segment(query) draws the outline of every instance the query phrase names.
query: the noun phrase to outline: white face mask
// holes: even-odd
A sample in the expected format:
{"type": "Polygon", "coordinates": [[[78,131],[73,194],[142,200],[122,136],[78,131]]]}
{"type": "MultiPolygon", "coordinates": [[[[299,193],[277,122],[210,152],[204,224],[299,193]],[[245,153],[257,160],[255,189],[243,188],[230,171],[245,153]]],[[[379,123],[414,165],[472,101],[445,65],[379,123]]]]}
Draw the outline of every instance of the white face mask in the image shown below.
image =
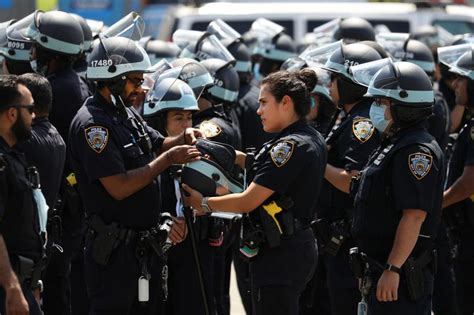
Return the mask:
{"type": "Polygon", "coordinates": [[[30,65],[32,69],[34,72],[43,76],[45,76],[47,71],[47,66],[45,65],[39,65],[36,59],[34,60],[30,60],[30,65]]]}
{"type": "Polygon", "coordinates": [[[385,117],[385,111],[387,107],[386,105],[378,105],[372,104],[369,114],[371,120],[377,130],[381,133],[385,132],[390,122],[390,120],[386,120],[385,117]]]}

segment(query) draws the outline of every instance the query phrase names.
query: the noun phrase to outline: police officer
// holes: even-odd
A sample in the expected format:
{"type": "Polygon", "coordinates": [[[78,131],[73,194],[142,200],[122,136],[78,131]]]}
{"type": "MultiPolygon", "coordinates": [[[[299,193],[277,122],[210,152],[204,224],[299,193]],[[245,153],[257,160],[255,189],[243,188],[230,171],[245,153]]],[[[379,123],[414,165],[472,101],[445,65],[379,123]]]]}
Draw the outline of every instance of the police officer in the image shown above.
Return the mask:
{"type": "MultiPolygon", "coordinates": [[[[200,133],[189,128],[178,136],[164,139],[159,133],[145,125],[141,118],[131,106],[136,93],[140,92],[144,72],[151,66],[147,54],[135,41],[122,37],[102,38],[91,53],[86,77],[97,82],[98,92],[86,102],[76,115],[71,125],[69,146],[82,200],[88,217],[88,230],[85,246],[85,278],[90,302],[91,314],[156,314],[158,307],[160,279],[161,275],[159,241],[155,236],[160,214],[160,197],[157,176],[173,163],[181,164],[196,159],[200,153],[193,147],[179,144],[192,143],[200,133]],[[145,308],[139,305],[138,301],[147,302],[145,308]],[[156,159],[154,153],[161,153],[156,159]]],[[[176,243],[182,240],[172,239],[176,243]]]]}
{"type": "MultiPolygon", "coordinates": [[[[40,235],[37,205],[34,198],[32,178],[29,177],[28,165],[23,154],[15,148],[17,143],[28,139],[31,135],[31,122],[34,117],[33,106],[33,99],[24,82],[16,76],[3,74],[0,78],[0,96],[1,100],[0,111],[0,211],[1,220],[0,231],[0,259],[1,271],[0,282],[2,287],[0,294],[0,309],[3,314],[42,314],[39,305],[33,294],[33,290],[37,290],[38,279],[36,276],[38,272],[35,267],[42,257],[42,240],[40,235]]],[[[38,298],[39,292],[36,292],[38,298]]]]}
{"type": "Polygon", "coordinates": [[[356,310],[360,296],[357,284],[349,265],[349,249],[354,245],[349,230],[352,213],[353,198],[344,192],[344,187],[349,187],[351,176],[360,171],[365,164],[370,154],[377,146],[379,142],[379,136],[369,117],[371,101],[363,98],[367,88],[360,85],[354,78],[348,69],[350,65],[362,64],[380,59],[380,55],[372,48],[364,44],[356,43],[341,46],[333,52],[325,64],[324,68],[332,73],[332,83],[330,89],[330,94],[335,104],[342,108],[329,127],[329,132],[326,138],[326,143],[328,147],[328,162],[317,211],[318,229],[324,248],[322,259],[327,271],[327,276],[326,280],[329,291],[332,314],[353,314],[356,310]],[[340,304],[341,299],[346,302],[340,304]]]}
{"type": "MultiPolygon", "coordinates": [[[[352,186],[355,195],[352,234],[359,249],[363,252],[370,267],[366,272],[363,283],[367,285],[367,278],[371,278],[371,285],[367,299],[370,314],[430,314],[433,283],[433,248],[432,239],[436,235],[444,176],[444,157],[441,149],[434,139],[426,130],[426,119],[432,112],[434,96],[430,79],[421,68],[411,63],[404,62],[388,63],[381,67],[375,63],[360,66],[366,66],[362,72],[366,75],[376,73],[365,78],[368,89],[367,96],[377,99],[371,108],[370,117],[377,130],[383,134],[384,139],[358,177],[358,184],[352,186]],[[373,71],[367,69],[373,66],[373,71]]],[[[358,67],[352,67],[352,73],[357,79],[359,71],[358,67]]]]}
{"type": "MultiPolygon", "coordinates": [[[[27,36],[33,43],[31,54],[31,63],[34,71],[48,78],[52,88],[53,100],[49,118],[64,140],[68,145],[68,131],[72,119],[87,97],[91,95],[87,85],[76,72],[73,68],[73,64],[83,51],[84,37],[80,23],[68,13],[60,11],[51,11],[47,12],[37,11],[34,14],[34,19],[27,32],[27,36]]],[[[70,161],[67,152],[59,196],[61,202],[58,206],[62,221],[62,228],[61,245],[65,252],[54,251],[51,255],[48,269],[45,275],[44,309],[48,312],[71,314],[71,291],[74,295],[84,293],[84,287],[79,285],[71,289],[70,276],[79,269],[71,267],[71,261],[81,247],[82,234],[84,215],[72,172],[70,161]]],[[[86,301],[78,303],[86,306],[86,301]]]]}
{"type": "Polygon", "coordinates": [[[472,300],[474,289],[472,280],[474,276],[472,269],[473,257],[472,242],[474,238],[473,228],[474,224],[473,216],[474,206],[474,185],[473,181],[474,175],[474,120],[472,116],[474,105],[473,93],[474,89],[474,79],[472,72],[474,65],[472,60],[473,50],[472,45],[465,45],[461,50],[461,57],[449,64],[451,71],[458,75],[454,85],[457,105],[464,106],[467,113],[471,114],[471,118],[465,120],[454,145],[448,166],[447,184],[443,199],[443,216],[446,220],[454,240],[456,251],[455,268],[459,314],[471,314],[474,310],[474,304],[472,300]]]}
{"type": "Polygon", "coordinates": [[[35,114],[32,124],[32,136],[27,142],[22,145],[22,149],[27,159],[28,163],[37,167],[40,175],[41,187],[47,203],[51,211],[55,206],[62,177],[62,171],[64,164],[66,152],[65,142],[59,134],[57,130],[50,122],[48,117],[51,109],[52,99],[51,85],[47,79],[37,74],[31,73],[20,75],[21,80],[23,80],[31,93],[35,104],[34,110],[35,114]]]}
{"type": "MultiPolygon", "coordinates": [[[[163,135],[168,136],[180,136],[186,128],[192,127],[192,113],[199,110],[196,99],[192,90],[184,81],[172,78],[158,79],[144,106],[144,118],[149,124],[163,135]]],[[[191,238],[187,237],[184,241],[172,247],[168,252],[168,287],[169,295],[164,307],[164,314],[206,314],[200,292],[199,280],[194,260],[192,256],[193,251],[191,238]],[[193,294],[183,294],[183,292],[193,292],[193,294]]],[[[209,312],[214,315],[215,309],[213,283],[215,247],[210,246],[206,230],[207,219],[199,217],[193,223],[193,228],[196,238],[204,284],[206,290],[209,312]]],[[[160,174],[161,185],[162,205],[163,211],[168,212],[179,220],[183,220],[184,214],[179,181],[181,165],[173,165],[160,174]]]]}
{"type": "MultiPolygon", "coordinates": [[[[253,314],[298,314],[298,297],[311,277],[316,264],[317,252],[313,234],[309,227],[312,217],[322,179],[326,156],[323,140],[319,133],[307,124],[304,119],[309,110],[309,94],[316,83],[314,72],[303,71],[295,73],[281,71],[270,75],[263,80],[259,100],[261,104],[258,111],[266,132],[278,132],[276,137],[262,147],[250,170],[250,186],[242,193],[203,198],[201,194],[187,186],[182,186],[191,195],[187,199],[188,203],[200,214],[216,211],[225,211],[250,213],[245,222],[242,242],[246,245],[240,249],[250,258],[250,269],[252,281],[253,305],[253,314]],[[267,228],[262,230],[262,223],[267,228]]],[[[243,168],[246,157],[240,153],[237,157],[238,164],[243,168]]]]}

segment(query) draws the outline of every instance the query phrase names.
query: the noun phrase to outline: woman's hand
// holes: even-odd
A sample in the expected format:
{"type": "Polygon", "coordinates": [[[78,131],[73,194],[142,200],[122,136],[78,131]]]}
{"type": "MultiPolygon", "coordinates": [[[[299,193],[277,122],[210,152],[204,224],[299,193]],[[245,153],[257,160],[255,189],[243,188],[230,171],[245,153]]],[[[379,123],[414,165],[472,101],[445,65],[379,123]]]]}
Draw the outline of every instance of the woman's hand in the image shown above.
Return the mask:
{"type": "Polygon", "coordinates": [[[182,184],[182,188],[184,189],[184,204],[187,206],[191,206],[194,210],[195,214],[199,216],[204,215],[207,213],[202,209],[201,204],[203,198],[202,194],[186,185],[187,184],[182,184]]]}

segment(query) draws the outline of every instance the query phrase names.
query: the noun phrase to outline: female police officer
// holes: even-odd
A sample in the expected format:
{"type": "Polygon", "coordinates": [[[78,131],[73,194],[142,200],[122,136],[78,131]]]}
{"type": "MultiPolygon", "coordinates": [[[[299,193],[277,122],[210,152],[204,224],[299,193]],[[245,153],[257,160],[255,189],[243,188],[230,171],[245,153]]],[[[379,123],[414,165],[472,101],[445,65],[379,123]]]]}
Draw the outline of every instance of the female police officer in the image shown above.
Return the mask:
{"type": "Polygon", "coordinates": [[[379,147],[372,155],[366,167],[360,174],[355,196],[352,232],[357,245],[368,257],[372,279],[372,287],[368,297],[369,314],[431,314],[431,294],[433,286],[433,276],[430,264],[432,257],[432,236],[435,235],[440,212],[444,175],[444,159],[443,154],[436,141],[426,130],[426,122],[432,111],[434,96],[430,79],[421,68],[411,63],[403,62],[392,63],[387,58],[384,66],[381,60],[351,68],[354,78],[368,85],[368,96],[377,99],[370,111],[371,120],[384,137],[379,147]]]}
{"type": "MultiPolygon", "coordinates": [[[[278,132],[274,139],[266,143],[257,155],[249,173],[249,178],[252,182],[244,192],[216,197],[203,198],[201,194],[183,184],[184,189],[190,194],[186,201],[201,215],[215,210],[250,213],[250,218],[244,222],[243,242],[250,248],[240,249],[252,257],[250,264],[254,314],[298,314],[298,297],[312,275],[316,263],[317,251],[312,232],[309,228],[310,222],[314,215],[314,209],[322,181],[326,159],[326,153],[323,140],[319,133],[309,126],[304,118],[307,114],[310,106],[309,95],[316,83],[316,76],[310,69],[293,73],[282,71],[271,74],[263,80],[259,98],[260,106],[257,113],[261,117],[265,132],[278,132]],[[264,235],[262,242],[262,231],[264,235]]],[[[236,159],[239,165],[244,165],[244,160],[240,154],[236,159]]]]}

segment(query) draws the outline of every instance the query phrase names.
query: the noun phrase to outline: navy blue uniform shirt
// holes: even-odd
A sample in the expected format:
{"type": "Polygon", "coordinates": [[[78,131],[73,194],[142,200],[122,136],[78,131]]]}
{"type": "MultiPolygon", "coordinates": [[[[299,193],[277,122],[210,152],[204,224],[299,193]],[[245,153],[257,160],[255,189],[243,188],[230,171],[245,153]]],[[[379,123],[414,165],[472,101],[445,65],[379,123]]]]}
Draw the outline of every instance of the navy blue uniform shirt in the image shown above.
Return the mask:
{"type": "Polygon", "coordinates": [[[39,230],[39,222],[38,213],[32,190],[32,185],[27,174],[27,163],[23,153],[14,148],[10,148],[1,136],[0,139],[0,234],[3,236],[9,255],[21,255],[34,260],[38,260],[41,256],[42,252],[42,242],[39,230]]]}
{"type": "Polygon", "coordinates": [[[66,153],[66,146],[63,139],[56,129],[50,122],[47,117],[40,117],[34,119],[32,123],[32,137],[26,142],[21,145],[23,151],[29,164],[36,166],[39,172],[40,176],[41,189],[46,200],[47,205],[52,209],[55,204],[61,182],[62,171],[64,166],[66,153]]]}
{"type": "MultiPolygon", "coordinates": [[[[112,221],[118,222],[121,226],[136,229],[144,229],[155,225],[158,221],[160,210],[159,183],[157,179],[139,191],[122,200],[116,200],[110,196],[100,182],[100,178],[126,173],[127,171],[142,167],[153,160],[154,154],[145,152],[139,147],[135,128],[132,120],[119,112],[115,106],[107,102],[100,94],[96,93],[93,98],[89,98],[79,111],[71,124],[69,149],[74,170],[77,178],[79,190],[87,213],[100,215],[102,219],[108,223],[112,221]]],[[[153,129],[145,125],[152,144],[152,151],[156,152],[161,146],[164,140],[163,136],[153,129]]],[[[134,117],[138,114],[132,112],[132,108],[127,108],[128,115],[134,117]]]]}
{"type": "MultiPolygon", "coordinates": [[[[377,147],[380,141],[380,137],[378,132],[373,125],[369,117],[369,113],[372,102],[371,100],[363,100],[358,103],[347,113],[342,111],[332,127],[326,139],[326,142],[330,148],[328,150],[328,164],[338,168],[342,168],[349,172],[355,170],[361,170],[368,160],[371,154],[377,147]]],[[[326,218],[331,221],[345,218],[346,211],[352,208],[353,204],[353,198],[348,194],[341,191],[324,179],[318,206],[317,214],[319,218],[326,218]]]]}

